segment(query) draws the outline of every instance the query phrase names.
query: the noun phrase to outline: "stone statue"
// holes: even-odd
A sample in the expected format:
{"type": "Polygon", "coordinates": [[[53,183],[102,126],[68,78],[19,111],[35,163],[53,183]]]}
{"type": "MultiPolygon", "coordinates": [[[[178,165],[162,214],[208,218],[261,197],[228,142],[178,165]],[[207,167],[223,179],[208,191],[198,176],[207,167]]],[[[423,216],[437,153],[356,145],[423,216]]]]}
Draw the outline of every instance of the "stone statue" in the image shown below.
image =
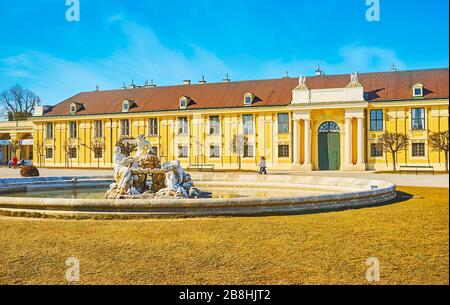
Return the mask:
{"type": "Polygon", "coordinates": [[[306,77],[302,76],[300,76],[299,79],[299,83],[297,87],[295,88],[298,89],[308,89],[308,87],[306,85],[306,77]]]}
{"type": "Polygon", "coordinates": [[[165,175],[165,180],[166,188],[162,189],[158,191],[157,196],[164,196],[171,195],[175,194],[176,197],[199,197],[200,193],[198,189],[195,188],[191,179],[191,176],[180,166],[180,162],[177,160],[170,162],[166,162],[163,166],[167,171],[165,175]]]}
{"type": "Polygon", "coordinates": [[[160,198],[197,198],[201,196],[202,192],[195,188],[190,175],[182,168],[179,161],[165,162],[162,166],[158,158],[151,152],[145,153],[145,149],[148,144],[142,135],[137,140],[137,151],[135,155],[127,157],[121,151],[120,147],[115,147],[114,152],[114,178],[115,182],[111,184],[109,189],[104,196],[109,199],[137,199],[160,198]],[[152,178],[152,185],[149,190],[147,183],[147,178],[150,174],[152,178]]]}
{"type": "Polygon", "coordinates": [[[351,83],[359,83],[358,76],[358,72],[354,72],[356,73],[351,73],[351,83]]]}
{"type": "Polygon", "coordinates": [[[305,87],[306,85],[306,77],[302,76],[300,76],[299,79],[299,86],[305,87]]]}
{"type": "Polygon", "coordinates": [[[362,85],[359,82],[358,72],[354,72],[356,73],[351,73],[350,78],[351,78],[350,83],[346,86],[349,87],[359,87],[362,85]]]}
{"type": "Polygon", "coordinates": [[[145,141],[145,136],[141,134],[141,136],[140,134],[136,140],[135,139],[137,146],[137,152],[134,157],[138,161],[144,156],[146,149],[146,147],[150,144],[146,139],[145,141]]]}
{"type": "Polygon", "coordinates": [[[122,195],[126,193],[128,188],[128,184],[131,178],[131,171],[130,169],[134,162],[135,164],[135,159],[132,157],[126,157],[121,151],[120,147],[116,146],[114,150],[114,178],[116,182],[111,185],[118,189],[118,193],[122,194],[122,195]]]}

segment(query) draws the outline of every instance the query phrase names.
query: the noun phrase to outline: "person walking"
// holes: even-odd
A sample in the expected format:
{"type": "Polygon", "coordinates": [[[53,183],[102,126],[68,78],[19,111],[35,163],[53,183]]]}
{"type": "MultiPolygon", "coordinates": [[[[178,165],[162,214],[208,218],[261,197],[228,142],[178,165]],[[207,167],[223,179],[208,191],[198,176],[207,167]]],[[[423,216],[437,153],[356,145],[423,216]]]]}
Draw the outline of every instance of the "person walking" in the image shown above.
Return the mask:
{"type": "Polygon", "coordinates": [[[259,170],[259,174],[263,175],[261,174],[267,175],[266,166],[266,162],[265,157],[261,157],[259,164],[260,169],[259,170]]]}

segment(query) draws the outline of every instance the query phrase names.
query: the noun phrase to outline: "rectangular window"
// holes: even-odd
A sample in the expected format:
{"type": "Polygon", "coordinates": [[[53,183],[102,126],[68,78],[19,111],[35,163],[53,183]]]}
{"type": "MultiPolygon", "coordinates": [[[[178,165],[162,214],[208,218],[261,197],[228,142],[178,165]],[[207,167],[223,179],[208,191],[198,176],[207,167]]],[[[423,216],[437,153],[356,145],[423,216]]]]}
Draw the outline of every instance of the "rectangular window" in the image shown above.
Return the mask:
{"type": "Polygon", "coordinates": [[[220,117],[218,116],[210,116],[209,119],[209,134],[212,135],[219,135],[220,133],[220,117]]]}
{"type": "Polygon", "coordinates": [[[103,148],[101,147],[98,147],[94,148],[94,157],[95,159],[99,159],[103,158],[103,148]]]}
{"type": "Polygon", "coordinates": [[[219,158],[220,156],[220,149],[219,145],[210,145],[210,158],[219,158]]]}
{"type": "Polygon", "coordinates": [[[289,145],[278,145],[278,157],[281,158],[288,158],[289,156],[289,145]]]}
{"type": "Polygon", "coordinates": [[[94,134],[96,138],[102,138],[103,136],[103,122],[99,120],[98,120],[94,122],[94,134]]]}
{"type": "Polygon", "coordinates": [[[46,135],[46,139],[53,139],[53,123],[46,123],[45,127],[46,135]]]}
{"type": "Polygon", "coordinates": [[[130,134],[130,125],[129,120],[121,120],[121,136],[129,136],[130,134]]]}
{"type": "Polygon", "coordinates": [[[412,146],[412,156],[415,157],[424,157],[425,155],[425,144],[423,143],[413,143],[412,146]]]}
{"type": "Polygon", "coordinates": [[[414,89],[414,95],[413,93],[414,97],[424,96],[423,95],[423,89],[421,88],[414,88],[413,91],[414,89]]]}
{"type": "Polygon", "coordinates": [[[287,113],[280,113],[277,115],[278,121],[278,133],[289,133],[289,114],[287,113]]]}
{"type": "Polygon", "coordinates": [[[149,118],[148,121],[148,132],[149,136],[157,136],[158,134],[158,119],[156,118],[149,118]]]}
{"type": "Polygon", "coordinates": [[[178,158],[187,158],[188,156],[188,146],[184,145],[179,145],[178,148],[178,158]]]}
{"type": "Polygon", "coordinates": [[[52,159],[53,157],[53,148],[49,147],[48,146],[45,150],[45,158],[48,159],[52,159]]]}
{"type": "Polygon", "coordinates": [[[411,111],[411,115],[412,129],[415,130],[424,130],[425,128],[425,109],[423,108],[413,108],[411,111]]]}
{"type": "Polygon", "coordinates": [[[188,118],[186,117],[179,117],[178,120],[178,135],[188,135],[189,131],[188,126],[188,118]]]}
{"type": "Polygon", "coordinates": [[[383,110],[379,109],[375,110],[370,110],[370,130],[373,131],[383,130],[383,110]]]}
{"type": "Polygon", "coordinates": [[[77,148],[75,147],[70,147],[69,150],[69,158],[72,159],[76,159],[77,157],[77,148]]]}
{"type": "Polygon", "coordinates": [[[252,144],[245,144],[244,147],[244,152],[243,156],[246,157],[254,157],[253,146],[252,144]]]}
{"type": "Polygon", "coordinates": [[[253,115],[251,114],[245,114],[247,115],[242,115],[243,127],[243,134],[246,135],[253,134],[253,115]]]}
{"type": "Polygon", "coordinates": [[[69,134],[70,138],[77,138],[77,122],[69,122],[69,134]]]}
{"type": "Polygon", "coordinates": [[[381,143],[371,143],[371,157],[382,157],[383,155],[383,144],[381,143]]]}

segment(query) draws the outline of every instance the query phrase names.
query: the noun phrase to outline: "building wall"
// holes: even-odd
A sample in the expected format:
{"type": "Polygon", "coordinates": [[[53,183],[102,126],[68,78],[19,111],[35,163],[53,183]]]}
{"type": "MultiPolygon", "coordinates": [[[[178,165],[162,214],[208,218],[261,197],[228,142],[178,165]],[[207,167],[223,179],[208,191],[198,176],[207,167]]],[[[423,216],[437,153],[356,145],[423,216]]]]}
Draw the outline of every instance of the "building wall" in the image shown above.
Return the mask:
{"type": "MultiPolygon", "coordinates": [[[[410,104],[400,103],[388,105],[384,103],[370,105],[368,113],[372,109],[383,109],[384,129],[391,132],[399,132],[407,135],[409,139],[407,149],[398,153],[396,158],[399,165],[432,165],[437,169],[442,171],[445,167],[445,153],[432,150],[428,139],[431,132],[445,131],[449,129],[448,112],[448,101],[443,103],[421,102],[412,101],[410,104]],[[425,108],[425,130],[413,130],[411,126],[411,118],[412,108],[425,108]],[[412,157],[412,143],[425,143],[425,156],[421,157],[412,157]]],[[[385,153],[380,157],[372,157],[370,154],[370,147],[371,143],[375,143],[377,138],[384,131],[370,131],[370,117],[367,123],[368,135],[367,148],[369,155],[367,160],[369,169],[381,170],[392,169],[392,155],[385,153]]]]}
{"type": "MultiPolygon", "coordinates": [[[[299,149],[300,164],[304,162],[304,121],[299,121],[299,147],[293,148],[293,113],[296,107],[290,106],[260,108],[252,107],[225,110],[221,109],[149,113],[129,113],[109,115],[61,117],[55,118],[34,118],[34,163],[40,166],[57,167],[112,167],[112,152],[116,142],[120,137],[120,120],[130,119],[130,136],[134,138],[143,133],[154,147],[158,147],[158,154],[163,162],[176,159],[184,166],[195,163],[203,163],[214,164],[216,169],[239,169],[239,156],[231,150],[233,137],[242,133],[242,114],[253,114],[253,124],[254,132],[248,136],[248,142],[253,145],[254,156],[241,158],[241,169],[256,169],[261,155],[266,157],[268,167],[274,169],[292,169],[293,149],[299,149]],[[92,149],[95,120],[103,121],[103,137],[99,140],[104,144],[103,157],[97,160],[92,149]],[[277,113],[289,113],[289,133],[278,133],[277,113]],[[220,135],[209,135],[209,118],[217,114],[220,118],[220,135]],[[189,124],[189,135],[177,135],[178,117],[187,117],[189,124]],[[148,119],[152,117],[158,118],[158,136],[149,136],[148,119]],[[77,122],[78,135],[76,139],[68,139],[69,121],[77,122]],[[45,139],[45,122],[53,122],[54,134],[53,139],[45,139]],[[72,159],[68,158],[65,148],[67,144],[77,148],[77,158],[72,159]],[[220,158],[209,157],[209,145],[218,145],[220,149],[220,158]],[[278,145],[289,145],[289,157],[278,157],[278,145]],[[189,153],[186,158],[178,158],[178,145],[187,145],[189,153]],[[45,147],[53,147],[53,158],[44,158],[45,147]]],[[[363,155],[368,169],[382,170],[391,169],[392,158],[384,152],[382,157],[371,157],[370,146],[384,130],[406,133],[410,138],[410,143],[421,142],[425,143],[426,156],[422,157],[412,157],[410,144],[406,152],[400,152],[397,157],[398,165],[431,164],[437,169],[443,169],[445,157],[442,152],[431,151],[428,141],[428,132],[448,130],[448,100],[434,101],[413,101],[370,103],[365,111],[363,140],[365,144],[363,155]],[[411,110],[415,107],[424,107],[426,111],[426,130],[416,131],[411,129],[411,110]],[[370,131],[370,109],[382,109],[384,129],[380,131],[370,131]]],[[[345,108],[322,108],[318,105],[311,113],[311,159],[313,171],[318,169],[318,128],[323,122],[330,121],[336,122],[340,129],[340,162],[344,164],[345,136],[345,108]]],[[[351,162],[356,165],[357,157],[357,121],[353,118],[351,122],[352,140],[351,162]]]]}

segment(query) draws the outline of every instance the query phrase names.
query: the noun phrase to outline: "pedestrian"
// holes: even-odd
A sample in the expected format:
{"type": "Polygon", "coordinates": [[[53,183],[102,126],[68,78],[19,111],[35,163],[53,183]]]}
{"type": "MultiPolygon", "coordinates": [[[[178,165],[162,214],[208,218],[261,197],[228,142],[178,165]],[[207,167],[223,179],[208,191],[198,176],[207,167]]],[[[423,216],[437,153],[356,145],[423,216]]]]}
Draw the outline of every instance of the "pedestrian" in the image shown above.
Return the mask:
{"type": "Polygon", "coordinates": [[[15,154],[12,160],[12,165],[15,169],[17,166],[18,160],[16,155],[15,154]]]}
{"type": "Polygon", "coordinates": [[[266,162],[265,157],[261,157],[259,164],[260,169],[259,170],[259,174],[263,175],[261,174],[267,175],[266,166],[266,162]]]}

